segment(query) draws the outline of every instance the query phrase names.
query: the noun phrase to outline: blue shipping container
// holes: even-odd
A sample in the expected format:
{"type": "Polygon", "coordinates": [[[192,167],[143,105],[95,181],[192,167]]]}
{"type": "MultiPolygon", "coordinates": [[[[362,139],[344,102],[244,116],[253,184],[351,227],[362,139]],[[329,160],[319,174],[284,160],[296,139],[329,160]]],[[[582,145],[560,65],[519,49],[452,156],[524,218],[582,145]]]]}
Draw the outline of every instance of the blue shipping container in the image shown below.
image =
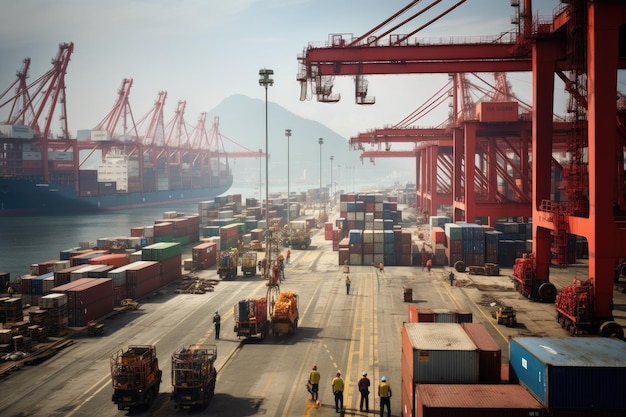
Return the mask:
{"type": "Polygon", "coordinates": [[[518,382],[524,386],[541,402],[550,410],[613,410],[626,410],[626,396],[623,392],[623,383],[626,379],[626,343],[618,339],[598,337],[576,337],[560,338],[520,337],[511,339],[509,345],[509,366],[512,380],[518,382]]]}

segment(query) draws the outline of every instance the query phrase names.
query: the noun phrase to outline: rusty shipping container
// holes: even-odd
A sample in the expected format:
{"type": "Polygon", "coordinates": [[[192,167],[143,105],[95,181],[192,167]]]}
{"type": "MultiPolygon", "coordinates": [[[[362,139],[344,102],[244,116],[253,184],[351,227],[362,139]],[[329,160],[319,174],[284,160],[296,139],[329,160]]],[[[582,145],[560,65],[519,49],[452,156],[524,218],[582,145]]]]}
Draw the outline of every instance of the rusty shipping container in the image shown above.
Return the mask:
{"type": "Polygon", "coordinates": [[[463,329],[472,340],[479,350],[479,382],[484,383],[496,383],[501,382],[502,357],[500,348],[496,342],[481,323],[461,323],[463,329]]]}
{"type": "Polygon", "coordinates": [[[527,391],[521,385],[513,384],[416,384],[415,393],[415,417],[543,417],[547,415],[544,406],[540,403],[527,391]]]}

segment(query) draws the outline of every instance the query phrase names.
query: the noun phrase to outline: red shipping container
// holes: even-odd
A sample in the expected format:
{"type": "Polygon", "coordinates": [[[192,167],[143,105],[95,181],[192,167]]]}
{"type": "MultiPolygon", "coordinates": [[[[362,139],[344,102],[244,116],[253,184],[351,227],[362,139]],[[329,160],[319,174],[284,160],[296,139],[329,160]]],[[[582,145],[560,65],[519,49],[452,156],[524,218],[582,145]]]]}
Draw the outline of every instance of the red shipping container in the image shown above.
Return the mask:
{"type": "Polygon", "coordinates": [[[216,259],[217,247],[215,242],[207,242],[198,245],[192,248],[192,257],[193,267],[196,269],[207,269],[211,267],[216,264],[216,259]]]}
{"type": "Polygon", "coordinates": [[[67,295],[68,299],[68,322],[69,326],[80,327],[85,326],[88,321],[98,319],[113,311],[113,304],[114,300],[113,289],[113,280],[106,278],[82,278],[61,286],[52,289],[52,293],[62,293],[67,295]]]}
{"type": "Polygon", "coordinates": [[[486,417],[524,417],[533,416],[542,417],[547,415],[547,410],[522,386],[515,384],[415,384],[415,417],[471,417],[475,416],[486,417]]]}
{"type": "Polygon", "coordinates": [[[482,122],[513,122],[518,120],[518,102],[480,102],[476,104],[476,118],[482,122]]]}
{"type": "Polygon", "coordinates": [[[132,227],[130,230],[130,236],[133,237],[143,237],[145,227],[132,227]]]}
{"type": "Polygon", "coordinates": [[[485,328],[481,323],[461,323],[462,327],[479,350],[479,382],[484,383],[497,383],[501,381],[501,368],[502,364],[501,353],[501,349],[485,328]]]}
{"type": "Polygon", "coordinates": [[[409,304],[408,307],[408,322],[411,323],[418,322],[418,311],[417,306],[413,304],[409,304]]]}
{"type": "Polygon", "coordinates": [[[40,262],[38,265],[38,270],[37,275],[43,275],[47,273],[52,272],[54,271],[54,267],[58,260],[49,260],[44,262],[40,262]]]}
{"type": "Polygon", "coordinates": [[[158,283],[160,280],[160,266],[158,261],[138,261],[129,265],[129,266],[126,270],[126,278],[127,286],[134,286],[142,284],[144,282],[156,281],[158,283]]]}
{"type": "Polygon", "coordinates": [[[153,229],[154,229],[154,237],[159,237],[167,235],[173,234],[174,230],[174,226],[172,222],[167,222],[157,221],[159,222],[155,222],[153,229]]]}
{"type": "Polygon", "coordinates": [[[160,265],[161,283],[160,285],[163,286],[168,284],[182,277],[182,255],[178,255],[171,258],[162,261],[160,265]]]}
{"type": "Polygon", "coordinates": [[[349,264],[349,260],[350,256],[349,251],[348,249],[340,248],[338,252],[338,256],[339,262],[337,263],[341,266],[344,265],[349,264]]]}
{"type": "Polygon", "coordinates": [[[107,254],[88,260],[88,264],[105,265],[110,265],[116,267],[120,267],[126,265],[130,263],[130,258],[128,254],[107,254]]]}
{"type": "Polygon", "coordinates": [[[435,226],[431,228],[431,243],[434,247],[437,244],[446,244],[446,239],[445,230],[441,227],[435,226]]]}
{"type": "Polygon", "coordinates": [[[124,286],[120,286],[114,287],[114,307],[120,307],[121,305],[122,300],[124,300],[128,298],[127,296],[127,292],[126,285],[122,285],[124,286]]]}

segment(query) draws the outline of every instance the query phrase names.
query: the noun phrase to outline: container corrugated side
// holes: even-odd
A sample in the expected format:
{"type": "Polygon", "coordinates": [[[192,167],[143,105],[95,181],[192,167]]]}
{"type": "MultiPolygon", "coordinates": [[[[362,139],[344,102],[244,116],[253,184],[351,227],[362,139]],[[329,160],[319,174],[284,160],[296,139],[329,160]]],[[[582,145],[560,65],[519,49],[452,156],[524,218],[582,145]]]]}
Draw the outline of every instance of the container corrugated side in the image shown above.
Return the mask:
{"type": "Polygon", "coordinates": [[[623,392],[623,383],[626,379],[626,345],[622,340],[599,337],[563,338],[538,338],[523,337],[510,339],[509,348],[509,356],[511,379],[523,385],[541,402],[549,409],[608,410],[626,410],[626,397],[623,392]]]}
{"type": "Polygon", "coordinates": [[[546,408],[520,385],[513,384],[415,384],[415,417],[527,417],[531,416],[540,417],[546,416],[546,408]]]}
{"type": "Polygon", "coordinates": [[[461,323],[462,327],[475,344],[479,350],[479,381],[483,383],[495,383],[500,382],[501,378],[502,357],[500,348],[484,326],[480,323],[461,323]]]}
{"type": "Polygon", "coordinates": [[[460,324],[454,323],[404,323],[413,353],[413,381],[419,383],[477,383],[479,379],[479,352],[476,346],[462,328],[460,324]]]}

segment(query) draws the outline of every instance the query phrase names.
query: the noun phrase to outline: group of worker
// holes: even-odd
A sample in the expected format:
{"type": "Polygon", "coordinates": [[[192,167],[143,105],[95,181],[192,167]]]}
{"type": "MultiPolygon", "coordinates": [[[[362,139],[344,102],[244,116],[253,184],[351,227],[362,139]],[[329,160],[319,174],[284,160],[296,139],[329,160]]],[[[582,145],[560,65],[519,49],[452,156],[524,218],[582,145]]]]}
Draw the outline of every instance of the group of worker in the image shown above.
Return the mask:
{"type": "MultiPolygon", "coordinates": [[[[390,399],[392,395],[392,390],[384,375],[382,376],[378,385],[378,395],[380,399],[380,416],[383,417],[385,408],[387,411],[387,417],[391,417],[390,404],[390,399]]],[[[331,386],[334,397],[336,413],[344,412],[343,404],[344,398],[343,395],[345,384],[340,371],[337,371],[335,376],[331,382],[331,386]]],[[[363,371],[362,376],[358,382],[358,387],[360,394],[360,411],[364,411],[369,412],[369,398],[371,382],[368,376],[367,371],[363,371]]],[[[315,402],[318,398],[319,384],[321,377],[316,365],[313,365],[312,369],[309,375],[307,386],[315,402]]]]}
{"type": "MultiPolygon", "coordinates": [[[[272,263],[271,267],[271,271],[273,278],[279,278],[281,281],[285,279],[285,275],[284,272],[286,264],[290,264],[291,250],[288,248],[284,256],[281,252],[277,256],[277,260],[272,263]]],[[[259,272],[264,271],[267,266],[267,259],[265,258],[258,261],[257,265],[259,272]]]]}

